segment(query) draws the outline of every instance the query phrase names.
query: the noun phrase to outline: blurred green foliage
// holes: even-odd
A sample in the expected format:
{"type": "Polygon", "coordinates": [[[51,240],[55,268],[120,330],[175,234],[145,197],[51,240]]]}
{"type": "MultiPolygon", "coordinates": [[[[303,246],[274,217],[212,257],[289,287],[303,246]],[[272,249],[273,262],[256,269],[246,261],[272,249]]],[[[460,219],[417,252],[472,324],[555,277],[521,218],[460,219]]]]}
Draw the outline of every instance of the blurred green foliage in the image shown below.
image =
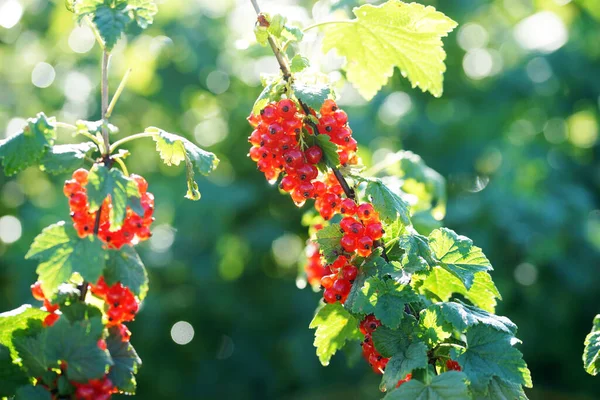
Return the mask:
{"type": "MultiPolygon", "coordinates": [[[[150,273],[150,292],[136,321],[131,325],[132,341],[145,363],[139,374],[139,399],[377,399],[378,380],[363,361],[347,365],[355,356],[336,356],[328,369],[319,366],[308,327],[319,295],[296,287],[297,265],[307,233],[301,225],[302,211],[268,184],[246,156],[249,128],[245,120],[260,90],[259,72],[276,72],[276,64],[268,50],[253,43],[253,14],[248,1],[164,0],[154,24],[144,33],[116,46],[110,80],[114,89],[128,67],[135,70],[111,120],[122,131],[115,139],[152,125],[181,134],[218,155],[222,164],[210,179],[199,181],[203,197],[199,204],[185,200],[184,171],[162,167],[151,139],[130,145],[129,169],[146,177],[157,200],[154,237],[139,248],[150,273]],[[175,344],[171,330],[176,321],[189,321],[196,333],[187,345],[175,344]]],[[[366,161],[379,161],[388,153],[404,148],[415,152],[448,180],[447,226],[473,239],[486,253],[496,269],[492,274],[504,298],[497,310],[518,324],[521,348],[532,372],[535,388],[528,393],[532,399],[592,399],[598,395],[599,380],[584,373],[581,360],[583,341],[600,306],[600,173],[598,135],[600,92],[600,4],[591,0],[467,0],[452,2],[426,0],[462,25],[444,41],[448,57],[444,96],[439,100],[415,90],[399,75],[368,105],[340,79],[341,98],[366,161]]],[[[20,127],[24,119],[42,111],[66,122],[99,117],[99,50],[86,28],[76,28],[62,0],[1,0],[0,5],[0,135],[5,138],[20,127]]],[[[44,226],[68,217],[68,206],[61,192],[62,181],[31,168],[13,179],[0,176],[0,310],[12,309],[32,300],[28,288],[35,279],[35,263],[22,259],[29,245],[44,226]]],[[[265,11],[279,12],[304,23],[340,17],[361,1],[264,1],[260,2],[265,11]]],[[[315,65],[341,79],[335,70],[340,61],[331,56],[321,57],[314,32],[302,49],[315,65]]]]}

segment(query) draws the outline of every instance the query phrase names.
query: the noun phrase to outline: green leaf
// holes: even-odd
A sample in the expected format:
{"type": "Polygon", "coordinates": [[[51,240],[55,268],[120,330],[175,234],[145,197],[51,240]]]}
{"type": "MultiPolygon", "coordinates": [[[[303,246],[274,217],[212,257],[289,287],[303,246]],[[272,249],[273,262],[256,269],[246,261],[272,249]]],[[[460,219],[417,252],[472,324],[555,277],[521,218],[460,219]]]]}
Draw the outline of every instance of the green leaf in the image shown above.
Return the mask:
{"type": "Polygon", "coordinates": [[[156,143],[156,149],[164,163],[169,166],[174,165],[178,165],[185,160],[186,166],[188,190],[186,198],[193,200],[200,200],[200,194],[198,190],[198,186],[194,179],[195,172],[198,172],[205,176],[209,174],[218,166],[219,160],[215,155],[200,148],[188,140],[178,135],[172,134],[155,127],[149,127],[144,131],[154,134],[153,138],[156,143]]]}
{"type": "Polygon", "coordinates": [[[105,253],[102,242],[93,235],[81,239],[71,225],[66,226],[63,220],[46,228],[36,237],[25,257],[39,260],[39,265],[37,269],[44,292],[48,298],[52,298],[60,284],[69,280],[73,273],[78,272],[86,281],[96,282],[101,275],[105,265],[105,253]]]}
{"type": "Polygon", "coordinates": [[[97,149],[96,145],[92,142],[86,142],[82,143],[65,145],[55,145],[46,153],[40,162],[40,167],[42,170],[52,174],[63,174],[81,168],[85,165],[85,158],[92,150],[97,149]]]}
{"type": "Polygon", "coordinates": [[[322,149],[323,153],[323,159],[329,167],[335,167],[339,165],[340,161],[339,156],[337,152],[338,148],[336,144],[331,141],[330,136],[322,134],[315,136],[315,138],[318,146],[322,149]]]}
{"type": "Polygon", "coordinates": [[[437,310],[425,309],[420,312],[418,337],[427,344],[431,348],[451,337],[452,333],[452,326],[443,318],[442,318],[437,310]]]}
{"type": "Polygon", "coordinates": [[[387,262],[382,257],[382,248],[377,248],[361,263],[356,260],[356,265],[360,265],[359,272],[353,284],[350,292],[344,304],[347,309],[353,309],[356,299],[363,296],[361,292],[365,282],[369,277],[377,275],[379,271],[383,269],[387,266],[387,262]]]}
{"type": "Polygon", "coordinates": [[[405,234],[399,237],[397,246],[403,250],[403,254],[399,257],[403,270],[407,273],[413,273],[429,269],[432,266],[436,265],[437,261],[434,256],[429,244],[428,238],[417,233],[413,232],[414,233],[405,234]]]}
{"type": "MultiPolygon", "coordinates": [[[[24,370],[14,363],[11,357],[11,352],[9,348],[0,344],[0,398],[6,396],[10,396],[14,395],[17,388],[28,383],[29,379],[24,370]]],[[[3,334],[2,328],[0,328],[0,334],[3,334]]]]}
{"type": "Polygon", "coordinates": [[[118,3],[115,7],[105,4],[98,5],[94,11],[94,15],[92,20],[105,43],[105,48],[109,51],[111,51],[126,29],[127,25],[131,22],[131,18],[127,12],[127,3],[118,3]]]}
{"type": "Polygon", "coordinates": [[[130,246],[123,246],[122,249],[109,251],[104,276],[107,284],[110,286],[118,282],[127,287],[141,300],[145,297],[148,290],[148,276],[142,261],[134,248],[130,246]]]}
{"type": "Polygon", "coordinates": [[[271,80],[267,83],[255,102],[252,109],[252,114],[257,115],[271,102],[277,100],[281,95],[285,86],[281,76],[277,76],[276,78],[271,80]]]}
{"type": "Polygon", "coordinates": [[[281,33],[282,37],[293,42],[299,42],[303,40],[304,34],[302,30],[300,28],[287,25],[285,25],[281,33]]]}
{"type": "Polygon", "coordinates": [[[511,335],[515,335],[518,327],[506,317],[495,315],[478,308],[461,303],[455,302],[448,302],[446,303],[436,303],[428,307],[429,310],[435,313],[450,324],[461,333],[465,332],[470,328],[478,324],[484,324],[497,330],[511,335]]]}
{"type": "Polygon", "coordinates": [[[327,264],[332,263],[339,255],[343,253],[343,250],[340,244],[340,241],[343,235],[339,224],[332,224],[320,230],[316,234],[316,241],[319,246],[319,250],[323,256],[327,264]]]}
{"type": "Polygon", "coordinates": [[[531,376],[521,352],[512,345],[518,342],[513,335],[498,330],[494,327],[480,323],[469,328],[466,333],[466,350],[462,352],[457,351],[454,347],[451,351],[451,357],[459,363],[471,382],[474,390],[483,390],[494,376],[508,382],[528,387],[532,386],[531,376]]]}
{"type": "Polygon", "coordinates": [[[408,373],[412,373],[414,369],[422,368],[426,368],[428,364],[427,347],[423,342],[414,342],[408,346],[405,350],[397,353],[389,360],[384,373],[381,384],[381,388],[384,388],[388,391],[396,387],[398,381],[405,378],[408,373]]]}
{"type": "Polygon", "coordinates": [[[14,332],[18,330],[25,330],[29,328],[37,329],[41,329],[41,323],[48,314],[47,312],[37,308],[33,308],[31,305],[25,304],[16,309],[0,314],[0,344],[8,347],[14,353],[14,348],[12,345],[12,340],[14,332]]]}
{"type": "Polygon", "coordinates": [[[109,335],[106,341],[108,350],[113,360],[114,364],[110,370],[108,377],[111,381],[118,389],[126,394],[135,394],[136,386],[136,382],[135,375],[142,362],[135,350],[128,340],[124,340],[119,329],[112,326],[109,330],[109,335]]]}
{"type": "Polygon", "coordinates": [[[27,124],[16,134],[6,139],[0,141],[0,159],[3,165],[5,174],[9,176],[21,171],[31,166],[37,165],[44,156],[49,148],[53,145],[56,135],[55,119],[46,117],[44,113],[40,113],[34,118],[27,119],[27,124]]]}
{"type": "Polygon", "coordinates": [[[453,293],[462,294],[476,306],[490,312],[494,312],[496,304],[496,299],[501,297],[490,276],[487,272],[479,272],[474,275],[474,281],[470,290],[467,290],[461,281],[449,272],[439,267],[434,267],[433,269],[425,279],[419,289],[420,292],[426,294],[428,292],[436,297],[441,301],[446,301],[450,299],[453,293]]]}
{"type": "Polygon", "coordinates": [[[127,9],[133,16],[137,24],[140,28],[145,29],[151,24],[153,23],[154,17],[158,11],[158,8],[154,0],[128,0],[127,2],[128,4],[127,9]]]}
{"type": "Polygon", "coordinates": [[[521,385],[507,382],[497,377],[493,377],[484,391],[474,391],[473,396],[474,400],[528,400],[521,385]]]}
{"type": "Polygon", "coordinates": [[[419,87],[424,91],[428,91],[437,97],[441,96],[443,89],[443,74],[446,69],[444,62],[446,56],[441,38],[445,36],[456,27],[457,23],[432,7],[414,3],[407,4],[397,0],[391,0],[379,6],[365,5],[352,10],[357,18],[349,22],[326,25],[324,29],[323,52],[327,53],[334,48],[340,56],[346,57],[345,69],[348,80],[353,83],[364,98],[370,101],[394,73],[394,67],[398,67],[403,76],[409,79],[413,87],[419,87]]]}
{"type": "Polygon", "coordinates": [[[132,179],[124,175],[121,170],[114,168],[109,169],[101,165],[94,165],[88,175],[88,179],[87,192],[90,212],[94,212],[99,209],[106,198],[110,197],[112,206],[109,216],[112,230],[117,230],[121,227],[126,215],[127,207],[133,210],[137,215],[144,215],[144,210],[141,205],[138,184],[132,179]]]}
{"type": "Polygon", "coordinates": [[[296,82],[292,84],[292,89],[296,98],[309,107],[314,110],[319,110],[324,102],[331,94],[331,88],[327,85],[308,85],[300,82],[296,82]]]}
{"type": "Polygon", "coordinates": [[[406,304],[414,301],[418,301],[418,297],[413,291],[410,285],[403,285],[391,279],[383,280],[376,277],[371,277],[365,281],[360,293],[354,302],[352,311],[356,313],[369,314],[374,314],[383,324],[393,328],[398,328],[404,315],[404,308],[406,304]]]}
{"type": "Polygon", "coordinates": [[[585,339],[585,346],[583,355],[584,369],[590,374],[596,376],[600,371],[600,314],[595,317],[592,329],[585,339]]]}
{"type": "Polygon", "coordinates": [[[367,186],[365,194],[371,198],[374,207],[384,222],[388,224],[393,224],[398,218],[406,226],[410,226],[410,215],[409,206],[407,202],[403,200],[400,196],[386,185],[379,179],[374,178],[367,183],[367,186]]]}
{"type": "Polygon", "coordinates": [[[37,337],[14,337],[14,344],[25,366],[33,376],[40,376],[49,368],[57,368],[59,361],[65,361],[68,366],[66,373],[68,378],[77,382],[86,382],[90,379],[97,379],[103,377],[112,363],[108,352],[99,348],[97,342],[102,337],[103,327],[100,316],[92,319],[71,323],[63,315],[53,326],[45,328],[37,337]]]}
{"type": "Polygon", "coordinates": [[[315,336],[314,345],[317,349],[316,353],[322,365],[327,366],[331,358],[339,349],[343,348],[348,340],[361,340],[362,335],[358,329],[358,321],[338,302],[333,304],[327,304],[319,309],[317,313],[311,322],[309,328],[316,329],[315,336]]]}
{"type": "Polygon", "coordinates": [[[292,59],[290,64],[290,68],[292,73],[297,73],[302,71],[308,67],[310,66],[310,62],[308,58],[304,57],[299,54],[296,54],[292,59]]]}
{"type": "Polygon", "coordinates": [[[50,392],[41,386],[26,385],[21,387],[18,389],[14,400],[52,400],[52,396],[51,396],[50,392]]]}
{"type": "Polygon", "coordinates": [[[467,290],[473,285],[474,275],[478,272],[492,270],[492,266],[480,248],[474,246],[472,240],[464,236],[458,235],[453,231],[447,228],[441,228],[432,232],[429,237],[430,246],[436,257],[441,262],[440,266],[456,276],[463,283],[467,290]]]}
{"type": "Polygon", "coordinates": [[[466,382],[466,376],[462,372],[450,371],[433,377],[429,384],[413,379],[401,385],[399,388],[392,391],[383,398],[386,400],[463,400],[471,398],[468,389],[466,382]]]}
{"type": "Polygon", "coordinates": [[[385,326],[378,327],[372,335],[374,345],[383,357],[391,357],[395,354],[406,350],[411,343],[417,339],[417,321],[412,315],[406,314],[402,320],[398,329],[392,329],[385,326]]]}

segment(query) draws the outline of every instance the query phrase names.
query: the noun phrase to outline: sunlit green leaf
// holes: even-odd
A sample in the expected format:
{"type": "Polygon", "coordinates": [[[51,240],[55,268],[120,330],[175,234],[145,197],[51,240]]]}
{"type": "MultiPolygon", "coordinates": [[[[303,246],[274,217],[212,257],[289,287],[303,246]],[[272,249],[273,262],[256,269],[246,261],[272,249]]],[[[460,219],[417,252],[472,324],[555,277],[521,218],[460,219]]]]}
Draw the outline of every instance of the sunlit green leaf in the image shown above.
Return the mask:
{"type": "Polygon", "coordinates": [[[597,375],[600,371],[600,313],[594,320],[592,330],[587,336],[585,340],[585,345],[583,357],[584,367],[587,372],[592,375],[597,375]]]}
{"type": "Polygon", "coordinates": [[[436,376],[428,383],[424,383],[418,380],[413,379],[401,385],[399,388],[392,391],[383,398],[386,400],[462,400],[469,399],[470,397],[466,382],[467,378],[462,372],[450,371],[436,376]]]}
{"type": "Polygon", "coordinates": [[[63,222],[59,222],[44,229],[35,239],[25,258],[37,259],[40,263],[37,269],[44,293],[48,298],[52,298],[60,284],[69,280],[72,274],[77,271],[86,281],[96,282],[101,275],[105,265],[105,251],[102,243],[99,239],[92,235],[85,238],[80,238],[72,226],[68,226],[63,222]]]}
{"type": "Polygon", "coordinates": [[[362,95],[368,100],[374,96],[393,74],[395,66],[399,68],[403,76],[408,78],[414,87],[419,87],[424,91],[428,91],[438,98],[443,92],[443,73],[447,70],[444,61],[446,57],[441,38],[445,36],[457,26],[455,22],[434,8],[416,3],[407,4],[397,0],[390,0],[380,6],[366,5],[352,10],[357,18],[349,22],[325,25],[324,30],[323,51],[336,50],[339,55],[346,57],[345,69],[348,80],[354,84],[362,95]]]}
{"type": "Polygon", "coordinates": [[[338,302],[333,304],[327,304],[318,310],[309,327],[316,330],[315,335],[314,345],[317,349],[317,355],[322,365],[327,366],[332,356],[345,345],[348,340],[359,340],[363,337],[358,328],[358,321],[338,302]]]}
{"type": "Polygon", "coordinates": [[[21,171],[28,167],[36,165],[40,162],[48,150],[53,144],[56,137],[55,119],[46,117],[44,113],[40,113],[34,118],[27,119],[27,124],[18,132],[14,135],[6,139],[0,141],[0,159],[3,165],[5,174],[9,176],[21,171]]]}

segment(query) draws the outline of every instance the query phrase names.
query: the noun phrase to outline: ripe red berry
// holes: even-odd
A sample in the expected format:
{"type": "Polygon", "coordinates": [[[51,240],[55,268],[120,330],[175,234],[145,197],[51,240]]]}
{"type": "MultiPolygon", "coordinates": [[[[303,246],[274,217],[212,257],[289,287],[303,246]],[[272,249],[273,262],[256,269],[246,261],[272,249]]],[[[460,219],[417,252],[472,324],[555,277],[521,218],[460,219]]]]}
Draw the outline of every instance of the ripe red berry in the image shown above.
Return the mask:
{"type": "Polygon", "coordinates": [[[446,361],[446,367],[448,370],[461,371],[462,369],[458,362],[450,359],[446,361]]]}
{"type": "Polygon", "coordinates": [[[350,291],[352,287],[352,285],[348,280],[339,278],[334,282],[333,287],[332,287],[335,292],[342,295],[343,296],[347,295],[350,291]]]}
{"type": "Polygon", "coordinates": [[[357,250],[357,242],[356,238],[350,235],[346,234],[342,237],[340,243],[344,250],[350,253],[352,253],[357,250]]]}
{"type": "Polygon", "coordinates": [[[60,315],[59,314],[51,313],[46,316],[42,324],[45,327],[49,327],[53,325],[60,317],[60,315]]]}
{"type": "Polygon", "coordinates": [[[320,282],[322,287],[325,289],[328,289],[332,287],[334,283],[335,279],[335,275],[327,275],[322,277],[320,282]]]}
{"type": "Polygon", "coordinates": [[[316,164],[320,162],[323,156],[323,152],[321,148],[320,147],[315,145],[315,146],[310,147],[305,151],[306,161],[312,164],[316,164]]]}
{"type": "Polygon", "coordinates": [[[373,240],[377,240],[380,239],[383,235],[384,232],[382,224],[378,222],[374,222],[376,223],[371,223],[366,226],[365,234],[368,236],[373,240]]]}
{"type": "Polygon", "coordinates": [[[358,274],[358,269],[356,266],[352,265],[347,265],[342,268],[342,277],[352,283],[356,278],[358,274]]]}
{"type": "Polygon", "coordinates": [[[45,296],[42,289],[41,284],[41,282],[37,281],[39,282],[34,283],[31,287],[32,294],[35,299],[39,301],[43,301],[45,300],[45,296]]]}
{"type": "Polygon", "coordinates": [[[301,166],[303,162],[303,154],[300,150],[296,149],[293,149],[286,151],[283,156],[286,163],[289,167],[293,168],[297,168],[301,166]]]}
{"type": "Polygon", "coordinates": [[[260,111],[261,117],[265,122],[271,122],[275,121],[278,117],[277,109],[275,105],[273,104],[268,104],[261,112],[260,111]]]}
{"type": "Polygon", "coordinates": [[[398,381],[396,388],[400,387],[403,384],[411,380],[412,378],[412,374],[410,373],[408,374],[407,374],[405,378],[398,381]]]}
{"type": "Polygon", "coordinates": [[[291,119],[297,111],[297,108],[294,102],[288,99],[283,99],[278,102],[277,107],[277,111],[280,117],[284,118],[285,119],[291,119]]]}
{"type": "Polygon", "coordinates": [[[341,202],[340,211],[343,215],[348,216],[353,216],[356,212],[357,206],[353,199],[347,198],[341,202]]]}
{"type": "Polygon", "coordinates": [[[87,184],[88,180],[88,171],[82,168],[80,168],[73,172],[72,176],[73,180],[74,180],[81,185],[84,186],[87,184]]]}
{"type": "Polygon", "coordinates": [[[372,205],[368,203],[364,203],[360,205],[359,206],[357,210],[357,216],[363,221],[368,221],[375,217],[376,214],[374,209],[372,205]]]}
{"type": "Polygon", "coordinates": [[[332,289],[334,288],[328,288],[330,289],[325,289],[323,296],[324,297],[324,301],[329,304],[335,303],[338,299],[337,298],[337,293],[332,289]]]}
{"type": "Polygon", "coordinates": [[[370,255],[373,245],[373,240],[368,236],[362,236],[356,241],[358,254],[363,257],[370,255]]]}

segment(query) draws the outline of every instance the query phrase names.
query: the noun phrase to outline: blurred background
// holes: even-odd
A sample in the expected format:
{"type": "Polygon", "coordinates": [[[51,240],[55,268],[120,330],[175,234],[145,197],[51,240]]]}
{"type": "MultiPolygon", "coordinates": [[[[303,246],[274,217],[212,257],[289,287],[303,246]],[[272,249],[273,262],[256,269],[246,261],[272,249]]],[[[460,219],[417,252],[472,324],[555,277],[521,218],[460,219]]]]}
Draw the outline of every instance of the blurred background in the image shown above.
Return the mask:
{"type": "MultiPolygon", "coordinates": [[[[149,124],[182,134],[222,158],[220,168],[208,179],[200,179],[201,202],[186,201],[183,169],[166,169],[160,163],[151,140],[134,142],[128,163],[130,171],[145,175],[157,200],[154,238],[138,247],[151,275],[151,290],[136,321],[130,325],[134,343],[144,363],[138,377],[138,399],[378,399],[378,379],[362,360],[348,367],[349,358],[339,353],[328,368],[321,367],[313,351],[313,332],[307,328],[319,297],[298,278],[298,263],[302,256],[307,229],[301,225],[302,212],[266,182],[247,157],[249,128],[245,120],[260,89],[260,72],[276,72],[277,66],[268,49],[256,45],[252,32],[255,16],[247,0],[162,0],[155,23],[145,33],[134,32],[115,49],[110,71],[113,90],[128,67],[135,68],[111,121],[122,129],[119,136],[139,132],[149,124]]],[[[461,24],[444,42],[448,55],[444,97],[437,99],[413,89],[398,73],[370,104],[363,101],[337,71],[341,60],[322,56],[316,33],[301,49],[336,82],[366,163],[401,149],[414,151],[447,179],[448,203],[445,224],[481,246],[496,268],[492,275],[504,298],[497,311],[518,323],[522,349],[533,375],[535,388],[528,393],[532,399],[600,399],[600,380],[584,373],[581,360],[584,338],[600,308],[600,148],[598,144],[600,95],[600,2],[593,0],[440,0],[427,1],[461,24]]],[[[99,50],[88,27],[76,27],[62,0],[0,0],[0,139],[15,133],[27,118],[42,110],[64,122],[99,118],[99,50]]],[[[69,217],[61,187],[66,176],[52,177],[32,168],[16,177],[0,176],[0,311],[33,302],[27,287],[35,280],[35,263],[22,259],[29,245],[44,226],[69,217]]],[[[304,24],[341,17],[362,0],[262,0],[263,11],[280,12],[304,24]]],[[[71,139],[63,130],[60,141],[71,139]]]]}

